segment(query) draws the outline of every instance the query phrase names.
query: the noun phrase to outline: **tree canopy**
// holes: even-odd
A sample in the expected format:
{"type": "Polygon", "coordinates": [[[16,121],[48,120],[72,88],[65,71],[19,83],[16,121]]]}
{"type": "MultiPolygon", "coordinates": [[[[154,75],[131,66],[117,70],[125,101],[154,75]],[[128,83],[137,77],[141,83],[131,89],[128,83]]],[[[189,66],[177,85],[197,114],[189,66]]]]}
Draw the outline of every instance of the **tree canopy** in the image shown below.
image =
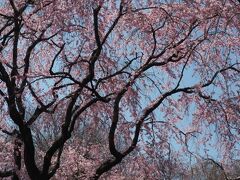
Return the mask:
{"type": "Polygon", "coordinates": [[[189,177],[189,163],[211,158],[224,172],[217,170],[215,174],[228,178],[227,171],[231,172],[231,165],[240,158],[240,93],[239,89],[240,85],[240,5],[238,0],[158,0],[40,0],[1,0],[0,5],[0,122],[0,149],[0,177],[9,177],[15,179],[31,179],[35,180],[56,179],[137,179],[171,179],[179,177],[189,177]]]}

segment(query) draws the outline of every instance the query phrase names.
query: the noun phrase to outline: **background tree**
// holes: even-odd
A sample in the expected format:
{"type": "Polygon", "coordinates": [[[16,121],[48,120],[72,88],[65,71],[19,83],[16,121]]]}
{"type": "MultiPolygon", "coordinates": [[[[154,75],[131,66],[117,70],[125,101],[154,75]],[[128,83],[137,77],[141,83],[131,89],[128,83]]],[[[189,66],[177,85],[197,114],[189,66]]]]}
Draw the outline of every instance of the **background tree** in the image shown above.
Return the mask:
{"type": "Polygon", "coordinates": [[[239,156],[239,77],[239,49],[240,45],[239,30],[239,2],[235,0],[173,1],[146,1],[124,0],[120,1],[52,0],[33,1],[23,0],[1,0],[0,5],[0,65],[1,125],[2,132],[1,141],[3,148],[1,162],[5,163],[0,174],[2,177],[11,176],[15,179],[36,179],[65,178],[69,177],[98,179],[101,175],[118,179],[127,177],[156,178],[162,177],[170,179],[181,173],[187,164],[181,163],[184,153],[193,155],[197,158],[211,155],[211,147],[219,152],[219,159],[226,165],[239,156]],[[132,167],[132,172],[120,171],[125,167],[132,167]],[[201,151],[195,149],[196,143],[201,151]],[[116,171],[115,175],[110,173],[116,171]]]}

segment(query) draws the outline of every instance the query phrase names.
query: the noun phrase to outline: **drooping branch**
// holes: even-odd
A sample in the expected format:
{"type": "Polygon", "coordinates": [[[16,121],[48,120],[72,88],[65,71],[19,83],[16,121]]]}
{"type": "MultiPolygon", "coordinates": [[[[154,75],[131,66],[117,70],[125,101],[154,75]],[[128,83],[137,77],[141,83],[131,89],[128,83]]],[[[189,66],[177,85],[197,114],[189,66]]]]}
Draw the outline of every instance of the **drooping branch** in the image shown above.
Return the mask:
{"type": "MultiPolygon", "coordinates": [[[[114,159],[110,159],[106,161],[96,170],[96,174],[95,179],[97,179],[104,173],[108,171],[113,167],[121,162],[123,158],[132,152],[136,147],[139,140],[139,136],[141,131],[142,126],[146,119],[154,110],[160,106],[165,99],[177,93],[186,93],[188,94],[197,93],[200,97],[205,98],[197,91],[195,91],[196,86],[187,87],[183,88],[179,88],[179,84],[182,78],[181,76],[180,79],[177,84],[177,86],[173,89],[163,94],[143,110],[142,114],[137,121],[134,134],[132,141],[131,146],[126,149],[123,153],[121,153],[116,149],[114,139],[119,117],[119,104],[121,99],[124,95],[126,93],[127,89],[123,89],[118,95],[115,100],[114,107],[112,122],[109,133],[109,147],[111,154],[115,157],[114,159]]],[[[211,85],[216,78],[219,73],[224,71],[231,70],[234,66],[235,64],[233,65],[216,72],[211,79],[211,81],[207,81],[206,83],[201,86],[203,87],[207,87],[211,85]]],[[[187,60],[183,67],[181,75],[183,76],[183,70],[186,68],[187,60]]],[[[138,77],[137,75],[136,78],[138,77]]]]}

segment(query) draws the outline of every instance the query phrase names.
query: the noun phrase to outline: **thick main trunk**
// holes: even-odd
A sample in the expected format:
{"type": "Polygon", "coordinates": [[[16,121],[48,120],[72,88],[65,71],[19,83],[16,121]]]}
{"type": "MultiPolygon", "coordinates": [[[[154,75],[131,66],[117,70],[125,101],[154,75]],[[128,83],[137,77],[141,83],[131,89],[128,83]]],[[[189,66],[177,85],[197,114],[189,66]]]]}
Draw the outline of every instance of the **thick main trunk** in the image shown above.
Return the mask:
{"type": "Polygon", "coordinates": [[[29,177],[33,180],[40,180],[40,172],[36,164],[35,157],[35,148],[33,142],[31,131],[28,127],[23,127],[25,128],[20,129],[24,143],[24,161],[29,177]]]}

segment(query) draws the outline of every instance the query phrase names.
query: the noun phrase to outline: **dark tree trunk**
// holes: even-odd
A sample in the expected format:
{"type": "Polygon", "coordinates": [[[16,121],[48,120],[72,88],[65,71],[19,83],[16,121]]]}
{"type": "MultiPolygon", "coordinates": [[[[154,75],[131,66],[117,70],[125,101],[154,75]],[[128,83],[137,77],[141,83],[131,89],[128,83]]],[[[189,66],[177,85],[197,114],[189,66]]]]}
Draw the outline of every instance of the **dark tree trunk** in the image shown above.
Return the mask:
{"type": "Polygon", "coordinates": [[[90,179],[92,180],[98,180],[103,173],[107,172],[112,169],[115,165],[119,164],[122,160],[122,158],[117,158],[113,159],[110,159],[106,161],[98,168],[97,168],[95,176],[90,179]]]}

